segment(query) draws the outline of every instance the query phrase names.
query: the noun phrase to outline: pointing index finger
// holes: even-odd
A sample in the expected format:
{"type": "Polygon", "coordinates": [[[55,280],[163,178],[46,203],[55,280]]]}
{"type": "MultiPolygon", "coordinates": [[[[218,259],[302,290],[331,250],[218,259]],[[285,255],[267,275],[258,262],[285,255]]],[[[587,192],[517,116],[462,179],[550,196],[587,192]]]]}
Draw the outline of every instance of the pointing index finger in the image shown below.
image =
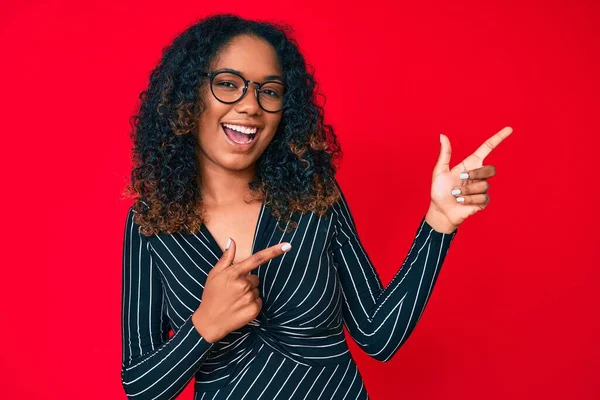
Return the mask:
{"type": "Polygon", "coordinates": [[[506,138],[514,131],[511,127],[507,126],[495,134],[483,143],[473,154],[478,158],[483,161],[491,152],[494,149],[506,138]]]}
{"type": "Polygon", "coordinates": [[[231,268],[235,268],[241,275],[245,274],[276,257],[281,255],[287,252],[291,249],[291,244],[287,243],[280,243],[265,249],[253,254],[253,255],[239,263],[233,265],[231,268]]]}

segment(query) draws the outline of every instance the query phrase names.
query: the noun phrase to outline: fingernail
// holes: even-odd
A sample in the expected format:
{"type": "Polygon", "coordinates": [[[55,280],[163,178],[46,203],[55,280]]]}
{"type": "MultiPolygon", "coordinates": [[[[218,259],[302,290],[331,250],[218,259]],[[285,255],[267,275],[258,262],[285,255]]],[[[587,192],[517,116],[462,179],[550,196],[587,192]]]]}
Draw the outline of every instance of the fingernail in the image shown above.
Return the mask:
{"type": "Polygon", "coordinates": [[[442,143],[442,134],[440,134],[440,143],[442,143]]]}
{"type": "Polygon", "coordinates": [[[459,189],[453,189],[451,193],[453,194],[451,195],[456,195],[461,194],[461,190],[459,189]]]}
{"type": "Polygon", "coordinates": [[[460,179],[463,179],[464,180],[469,178],[469,174],[465,172],[464,172],[460,174],[460,179]]]}
{"type": "Polygon", "coordinates": [[[282,251],[286,252],[290,250],[291,248],[291,244],[287,243],[285,244],[284,244],[281,248],[282,251]]]}
{"type": "Polygon", "coordinates": [[[225,248],[226,250],[229,249],[230,246],[232,242],[232,239],[229,237],[225,248]]]}
{"type": "Polygon", "coordinates": [[[459,202],[464,202],[465,198],[464,200],[464,197],[460,197],[456,198],[456,201],[459,202]]]}

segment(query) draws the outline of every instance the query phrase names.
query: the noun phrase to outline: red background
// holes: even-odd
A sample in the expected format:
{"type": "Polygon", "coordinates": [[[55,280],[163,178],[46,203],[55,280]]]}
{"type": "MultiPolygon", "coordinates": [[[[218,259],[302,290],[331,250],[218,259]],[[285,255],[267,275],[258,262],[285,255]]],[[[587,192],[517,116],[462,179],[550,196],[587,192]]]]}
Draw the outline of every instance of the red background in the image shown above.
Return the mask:
{"type": "MultiPolygon", "coordinates": [[[[0,10],[0,121],[2,165],[2,255],[0,397],[8,399],[123,399],[120,377],[120,307],[122,238],[128,201],[119,199],[130,170],[129,119],[164,46],[199,17],[226,10],[247,17],[289,22],[295,29],[295,35],[327,98],[326,119],[335,126],[345,153],[338,178],[347,195],[362,241],[386,285],[400,266],[428,205],[431,172],[439,154],[439,132],[447,134],[453,147],[452,167],[502,127],[511,125],[515,132],[485,160],[497,167],[497,175],[490,179],[490,206],[461,225],[426,311],[413,335],[388,364],[370,359],[348,338],[372,399],[444,399],[599,398],[598,287],[599,212],[598,161],[599,26],[600,5],[597,1],[497,2],[436,1],[413,3],[295,1],[247,2],[151,1],[11,1],[3,1],[0,10]]],[[[191,387],[182,398],[191,398],[191,387]]]]}

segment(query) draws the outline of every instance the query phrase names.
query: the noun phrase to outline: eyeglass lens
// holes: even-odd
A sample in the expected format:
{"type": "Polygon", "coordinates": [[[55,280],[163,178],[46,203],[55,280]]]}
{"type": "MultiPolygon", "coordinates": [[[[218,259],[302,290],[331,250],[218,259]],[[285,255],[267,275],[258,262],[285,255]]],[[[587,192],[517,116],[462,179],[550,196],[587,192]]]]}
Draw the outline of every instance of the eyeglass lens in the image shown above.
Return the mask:
{"type": "MultiPolygon", "coordinates": [[[[216,98],[222,102],[231,103],[235,102],[241,98],[243,94],[244,84],[244,80],[239,76],[235,74],[227,72],[220,72],[215,75],[212,82],[212,91],[216,98]]],[[[283,99],[284,87],[282,83],[269,81],[262,85],[258,94],[258,101],[261,107],[268,111],[279,111],[283,106],[283,99]]]]}

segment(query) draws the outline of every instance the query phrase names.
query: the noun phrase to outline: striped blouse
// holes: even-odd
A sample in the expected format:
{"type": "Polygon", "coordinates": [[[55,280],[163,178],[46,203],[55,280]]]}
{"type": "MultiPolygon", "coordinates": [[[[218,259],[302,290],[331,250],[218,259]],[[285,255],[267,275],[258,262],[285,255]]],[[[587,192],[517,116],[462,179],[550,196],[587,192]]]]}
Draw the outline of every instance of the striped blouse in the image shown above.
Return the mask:
{"type": "Polygon", "coordinates": [[[291,242],[292,250],[251,271],[259,276],[263,308],[255,320],[212,344],[204,340],[192,323],[191,316],[200,304],[207,274],[222,255],[222,251],[204,224],[197,234],[160,234],[147,237],[139,233],[131,208],[127,214],[123,247],[122,312],[122,384],[129,399],[174,399],[195,377],[195,400],[232,399],[369,399],[360,373],[348,349],[343,329],[344,324],[354,340],[371,357],[384,362],[390,360],[409,336],[423,313],[451,242],[458,231],[446,235],[435,230],[422,218],[412,245],[401,267],[385,289],[360,241],[344,193],[322,218],[312,213],[294,216],[299,225],[290,233],[281,232],[265,203],[261,207],[252,245],[253,253],[281,242],[291,242]]]}

